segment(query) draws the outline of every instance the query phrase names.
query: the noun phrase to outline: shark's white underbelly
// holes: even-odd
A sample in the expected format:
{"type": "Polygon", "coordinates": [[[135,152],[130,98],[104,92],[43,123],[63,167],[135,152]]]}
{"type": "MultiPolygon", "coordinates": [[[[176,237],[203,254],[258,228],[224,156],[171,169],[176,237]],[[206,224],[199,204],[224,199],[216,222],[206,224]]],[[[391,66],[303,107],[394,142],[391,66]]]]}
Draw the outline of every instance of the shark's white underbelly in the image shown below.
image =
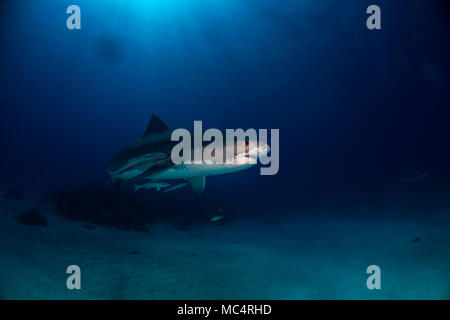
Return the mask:
{"type": "Polygon", "coordinates": [[[247,169],[255,165],[256,164],[238,164],[240,165],[232,164],[183,164],[181,165],[174,166],[163,171],[157,173],[149,177],[149,178],[157,180],[172,179],[183,179],[201,176],[208,176],[224,174],[235,172],[247,169]]]}

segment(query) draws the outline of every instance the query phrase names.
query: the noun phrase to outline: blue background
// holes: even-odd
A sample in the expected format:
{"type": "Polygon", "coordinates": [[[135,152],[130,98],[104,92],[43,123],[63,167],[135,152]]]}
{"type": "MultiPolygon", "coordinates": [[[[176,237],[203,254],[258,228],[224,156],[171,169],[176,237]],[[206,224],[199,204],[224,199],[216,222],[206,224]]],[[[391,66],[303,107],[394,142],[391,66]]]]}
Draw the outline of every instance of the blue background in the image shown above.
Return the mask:
{"type": "Polygon", "coordinates": [[[207,178],[205,195],[200,198],[187,189],[170,195],[146,194],[151,200],[167,204],[168,200],[183,198],[192,205],[185,208],[195,216],[194,208],[207,200],[234,206],[242,215],[266,208],[301,208],[354,207],[367,209],[365,214],[384,206],[400,205],[411,210],[440,208],[448,205],[450,170],[449,136],[449,6],[447,1],[277,1],[273,0],[157,1],[75,1],[82,11],[82,30],[66,29],[66,9],[73,1],[4,1],[0,2],[0,27],[1,185],[54,190],[90,183],[112,189],[104,169],[112,155],[125,145],[141,137],[152,114],[156,114],[171,128],[193,128],[193,120],[202,120],[205,128],[280,128],[280,170],[276,176],[260,176],[258,167],[236,174],[207,178]],[[382,30],[369,31],[366,27],[366,7],[376,3],[382,7],[382,30]],[[399,186],[398,179],[431,172],[426,182],[411,186],[399,186]]]}

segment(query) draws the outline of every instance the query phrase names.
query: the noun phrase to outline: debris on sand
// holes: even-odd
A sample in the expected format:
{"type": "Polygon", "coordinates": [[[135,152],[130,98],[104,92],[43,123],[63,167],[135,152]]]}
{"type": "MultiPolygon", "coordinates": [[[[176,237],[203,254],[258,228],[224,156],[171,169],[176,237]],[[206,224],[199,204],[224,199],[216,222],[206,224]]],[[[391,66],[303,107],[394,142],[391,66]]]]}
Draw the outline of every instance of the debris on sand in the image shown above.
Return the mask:
{"type": "Polygon", "coordinates": [[[218,208],[218,210],[217,210],[219,214],[211,218],[210,219],[211,222],[216,222],[220,221],[225,218],[225,215],[226,209],[221,207],[222,208],[218,208]]]}
{"type": "Polygon", "coordinates": [[[131,255],[137,255],[141,254],[141,252],[136,250],[131,250],[133,251],[129,251],[128,254],[131,255]]]}
{"type": "Polygon", "coordinates": [[[17,219],[20,224],[34,226],[48,227],[47,221],[47,219],[38,211],[34,208],[30,210],[22,212],[22,213],[17,216],[17,219]]]}

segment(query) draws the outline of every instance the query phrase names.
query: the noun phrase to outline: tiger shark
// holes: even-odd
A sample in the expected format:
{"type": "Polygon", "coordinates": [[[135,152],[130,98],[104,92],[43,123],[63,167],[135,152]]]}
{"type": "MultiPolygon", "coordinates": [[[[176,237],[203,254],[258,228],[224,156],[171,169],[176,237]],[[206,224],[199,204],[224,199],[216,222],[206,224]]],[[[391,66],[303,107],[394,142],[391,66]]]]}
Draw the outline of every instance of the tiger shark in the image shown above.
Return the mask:
{"type": "MultiPolygon", "coordinates": [[[[247,169],[255,165],[257,158],[268,153],[270,148],[267,144],[253,140],[236,140],[223,144],[222,156],[232,158],[231,162],[226,161],[217,163],[206,160],[200,162],[184,163],[177,164],[172,161],[171,156],[172,148],[179,143],[171,139],[173,131],[156,116],[152,115],[146,131],[142,138],[128,145],[113,156],[107,167],[108,173],[116,185],[123,181],[133,181],[143,179],[158,182],[162,180],[183,179],[189,182],[195,192],[200,194],[204,191],[206,176],[218,175],[231,173],[247,169]]],[[[207,147],[203,141],[201,148],[207,147]]]]}

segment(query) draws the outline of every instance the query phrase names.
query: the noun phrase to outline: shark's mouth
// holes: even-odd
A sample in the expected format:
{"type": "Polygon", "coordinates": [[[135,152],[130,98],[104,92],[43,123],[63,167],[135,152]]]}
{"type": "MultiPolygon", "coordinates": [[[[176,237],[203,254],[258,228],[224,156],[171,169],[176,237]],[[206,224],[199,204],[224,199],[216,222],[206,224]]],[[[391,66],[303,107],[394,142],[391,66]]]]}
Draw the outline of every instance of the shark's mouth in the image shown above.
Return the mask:
{"type": "Polygon", "coordinates": [[[240,165],[251,164],[256,164],[257,162],[257,156],[255,156],[249,153],[243,153],[245,154],[240,154],[234,157],[231,163],[230,164],[240,165]]]}

